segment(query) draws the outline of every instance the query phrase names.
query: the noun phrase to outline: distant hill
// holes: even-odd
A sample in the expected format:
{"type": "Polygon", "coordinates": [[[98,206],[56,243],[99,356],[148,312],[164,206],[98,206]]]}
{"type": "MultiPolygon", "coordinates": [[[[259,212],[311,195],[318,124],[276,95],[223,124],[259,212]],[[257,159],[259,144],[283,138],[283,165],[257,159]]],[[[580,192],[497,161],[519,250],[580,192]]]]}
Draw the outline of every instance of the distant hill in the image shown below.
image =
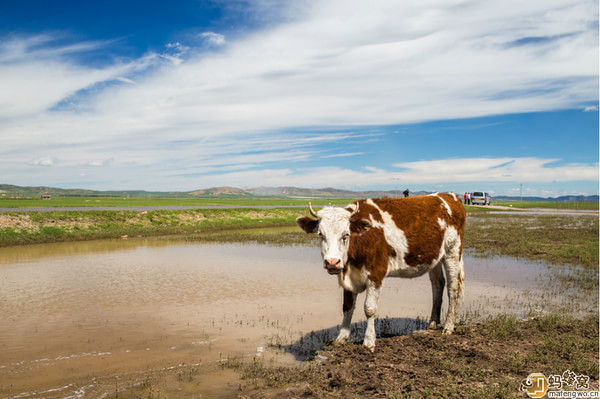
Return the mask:
{"type": "MultiPolygon", "coordinates": [[[[230,187],[215,187],[185,192],[152,192],[140,190],[122,191],[99,191],[83,189],[65,189],[49,187],[23,187],[14,185],[0,184],[0,197],[31,197],[35,198],[45,194],[53,196],[106,197],[157,197],[222,198],[275,197],[292,198],[347,198],[351,199],[364,198],[403,197],[403,190],[391,190],[355,191],[338,189],[329,187],[318,189],[291,187],[260,187],[245,189],[230,187]]],[[[583,202],[599,202],[599,195],[591,196],[563,196],[555,198],[525,197],[522,200],[531,201],[543,201],[566,202],[572,201],[583,202]]],[[[493,200],[519,200],[519,197],[500,196],[491,198],[493,200]]],[[[427,194],[424,190],[410,193],[411,196],[427,194]]]]}
{"type": "MultiPolygon", "coordinates": [[[[331,188],[316,189],[292,187],[262,187],[243,189],[232,187],[215,187],[185,192],[159,192],[137,191],[99,191],[79,189],[64,189],[49,187],[24,187],[4,184],[0,184],[0,196],[37,197],[46,194],[57,196],[78,196],[103,197],[118,196],[141,197],[196,197],[200,198],[215,197],[227,198],[262,197],[307,198],[356,198],[379,197],[398,197],[403,196],[402,191],[395,190],[387,191],[354,191],[331,188]]],[[[418,195],[425,194],[425,192],[417,192],[410,195],[418,195]]]]}
{"type": "MultiPolygon", "coordinates": [[[[321,197],[332,198],[357,198],[380,197],[399,197],[403,196],[403,192],[398,190],[382,191],[358,191],[344,190],[328,187],[329,188],[316,189],[292,187],[259,187],[246,190],[256,196],[298,197],[303,198],[321,197]]],[[[415,192],[410,195],[418,195],[425,194],[425,192],[415,192]]]]}
{"type": "MultiPolygon", "coordinates": [[[[0,196],[6,196],[36,197],[43,194],[47,194],[53,196],[91,197],[131,196],[132,197],[143,196],[147,197],[152,196],[170,196],[172,193],[160,192],[149,192],[141,190],[121,191],[99,191],[84,189],[64,189],[44,186],[30,187],[26,187],[4,184],[0,184],[0,196]]],[[[171,195],[175,196],[175,192],[171,195]]]]}
{"type": "MultiPolygon", "coordinates": [[[[570,196],[548,197],[522,197],[522,201],[533,202],[599,202],[599,196],[597,195],[588,196],[576,195],[570,196]]],[[[493,197],[493,200],[515,200],[517,201],[521,199],[521,197],[509,196],[500,196],[496,197],[493,197]]]]}
{"type": "Polygon", "coordinates": [[[213,188],[197,190],[184,193],[192,196],[203,197],[212,197],[235,196],[250,196],[251,194],[245,190],[232,187],[215,187],[213,188]]]}

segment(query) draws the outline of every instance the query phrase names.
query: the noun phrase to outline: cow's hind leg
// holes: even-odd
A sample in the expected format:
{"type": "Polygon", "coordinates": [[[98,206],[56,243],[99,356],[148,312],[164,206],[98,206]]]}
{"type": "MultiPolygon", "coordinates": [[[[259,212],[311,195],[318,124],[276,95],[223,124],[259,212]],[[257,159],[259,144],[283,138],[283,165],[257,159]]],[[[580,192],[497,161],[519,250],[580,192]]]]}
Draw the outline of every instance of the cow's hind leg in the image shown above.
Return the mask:
{"type": "Polygon", "coordinates": [[[429,272],[429,276],[431,283],[432,288],[433,302],[430,320],[429,329],[436,330],[440,324],[440,318],[443,296],[443,292],[445,285],[445,280],[442,268],[442,263],[440,262],[429,272]]]}
{"type": "Polygon", "coordinates": [[[343,304],[343,319],[341,327],[338,335],[335,341],[338,342],[346,342],[350,335],[350,330],[351,322],[353,314],[355,308],[356,298],[357,294],[353,293],[350,291],[344,289],[343,304]]]}
{"type": "Polygon", "coordinates": [[[444,334],[451,334],[454,330],[456,315],[458,304],[463,295],[464,277],[464,264],[461,253],[457,250],[445,256],[444,262],[445,273],[446,271],[448,298],[449,298],[448,311],[446,322],[443,331],[444,334]]]}
{"type": "Polygon", "coordinates": [[[375,329],[375,321],[380,290],[375,283],[369,280],[367,283],[366,296],[364,307],[365,314],[367,318],[367,327],[365,333],[363,344],[374,353],[375,347],[376,334],[375,329]]]}

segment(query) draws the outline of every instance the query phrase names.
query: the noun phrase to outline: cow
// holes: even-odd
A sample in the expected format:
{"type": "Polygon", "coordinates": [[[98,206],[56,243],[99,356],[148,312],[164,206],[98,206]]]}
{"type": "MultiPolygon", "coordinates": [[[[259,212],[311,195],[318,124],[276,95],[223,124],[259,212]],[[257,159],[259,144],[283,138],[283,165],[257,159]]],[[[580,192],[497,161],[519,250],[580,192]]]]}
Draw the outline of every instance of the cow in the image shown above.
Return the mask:
{"type": "Polygon", "coordinates": [[[429,273],[433,294],[433,301],[429,329],[437,329],[440,325],[440,317],[444,287],[447,278],[448,310],[443,334],[451,334],[454,330],[457,307],[463,293],[464,281],[464,267],[462,252],[466,218],[466,211],[459,198],[453,193],[437,193],[418,197],[371,199],[360,200],[343,207],[325,207],[316,213],[309,202],[310,213],[315,219],[308,217],[298,217],[296,223],[307,233],[318,233],[320,240],[320,247],[324,267],[329,274],[338,276],[339,285],[343,288],[343,319],[336,342],[346,342],[350,335],[351,320],[354,311],[357,294],[366,290],[364,307],[367,323],[363,344],[371,351],[375,351],[375,319],[380,291],[386,277],[414,278],[429,273]]]}

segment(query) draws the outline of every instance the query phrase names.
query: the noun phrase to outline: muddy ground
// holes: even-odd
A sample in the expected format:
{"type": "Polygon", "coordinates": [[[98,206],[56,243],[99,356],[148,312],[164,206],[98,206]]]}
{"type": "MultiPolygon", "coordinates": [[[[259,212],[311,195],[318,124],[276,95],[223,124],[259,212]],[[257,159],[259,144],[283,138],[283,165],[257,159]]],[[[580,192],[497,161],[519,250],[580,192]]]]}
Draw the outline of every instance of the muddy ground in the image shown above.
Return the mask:
{"type": "Polygon", "coordinates": [[[522,321],[506,316],[499,316],[482,323],[459,326],[455,334],[446,337],[439,331],[414,333],[410,335],[378,339],[376,351],[372,353],[359,344],[348,344],[332,347],[316,355],[315,359],[304,367],[292,368],[266,366],[258,359],[249,364],[232,362],[230,366],[242,370],[243,378],[238,398],[296,398],[300,397],[331,398],[514,398],[528,397],[525,393],[519,392],[520,383],[531,373],[542,373],[546,376],[557,375],[570,371],[579,377],[579,384],[564,385],[564,390],[598,390],[598,316],[593,316],[580,320],[557,316],[545,316],[522,321]]]}

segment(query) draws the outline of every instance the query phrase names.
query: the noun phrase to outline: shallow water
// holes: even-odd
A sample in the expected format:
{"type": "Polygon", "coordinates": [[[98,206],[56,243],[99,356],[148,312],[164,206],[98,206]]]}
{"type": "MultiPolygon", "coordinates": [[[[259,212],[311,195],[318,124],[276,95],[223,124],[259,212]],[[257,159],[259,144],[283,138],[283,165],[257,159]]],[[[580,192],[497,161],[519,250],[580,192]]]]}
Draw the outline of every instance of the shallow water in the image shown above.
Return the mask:
{"type": "MultiPolygon", "coordinates": [[[[139,239],[41,245],[0,249],[0,397],[107,397],[134,387],[145,388],[157,379],[171,382],[163,384],[163,393],[173,392],[178,396],[201,394],[210,397],[233,395],[237,386],[233,372],[216,367],[224,358],[262,356],[284,363],[301,361],[335,333],[341,318],[342,293],[336,279],[322,270],[319,250],[314,247],[279,247],[251,244],[192,244],[139,239]]],[[[480,259],[466,256],[466,295],[461,309],[463,314],[484,314],[506,311],[524,315],[533,310],[545,310],[566,300],[558,293],[547,295],[550,270],[546,265],[503,258],[480,259]]],[[[428,319],[431,305],[431,290],[428,276],[411,280],[387,279],[380,300],[380,334],[397,334],[422,325],[419,319],[428,319]]],[[[364,321],[362,309],[364,294],[359,296],[354,322],[364,321]]]]}

